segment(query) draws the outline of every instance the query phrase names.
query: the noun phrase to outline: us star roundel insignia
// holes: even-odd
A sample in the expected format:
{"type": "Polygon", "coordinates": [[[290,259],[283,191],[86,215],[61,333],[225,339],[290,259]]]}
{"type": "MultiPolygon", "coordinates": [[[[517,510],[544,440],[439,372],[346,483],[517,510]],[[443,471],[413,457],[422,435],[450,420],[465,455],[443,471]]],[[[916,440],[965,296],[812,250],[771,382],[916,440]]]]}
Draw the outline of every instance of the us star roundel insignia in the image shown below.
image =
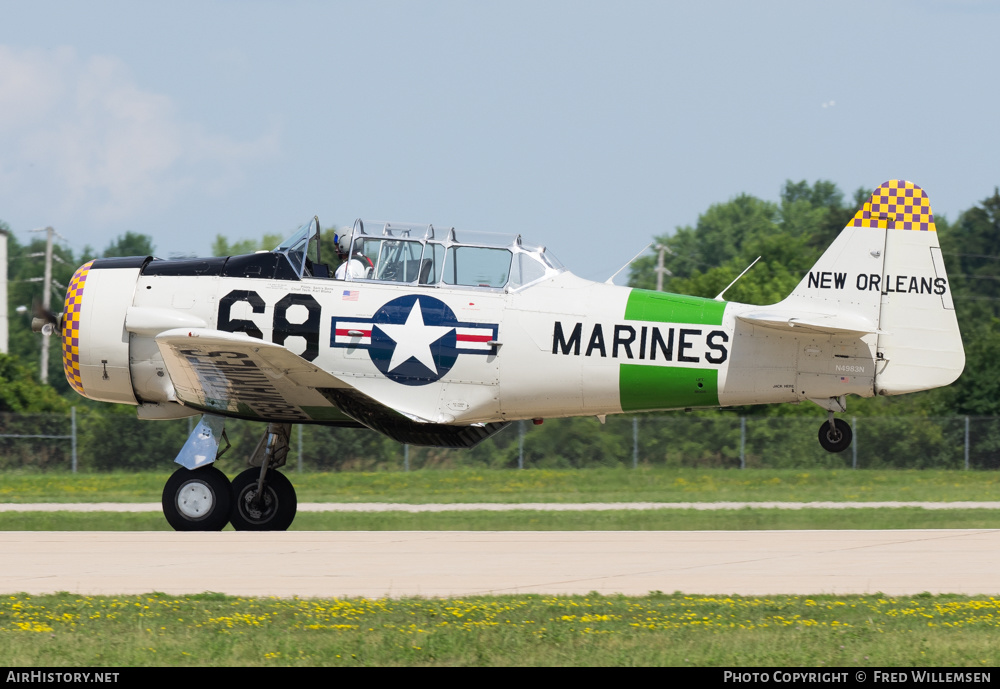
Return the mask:
{"type": "Polygon", "coordinates": [[[439,299],[424,295],[408,295],[391,300],[381,307],[369,320],[341,319],[334,317],[331,324],[331,347],[365,348],[376,368],[390,380],[407,385],[425,385],[438,381],[451,370],[460,354],[496,355],[495,343],[498,333],[498,324],[471,323],[459,322],[450,307],[439,299]]]}

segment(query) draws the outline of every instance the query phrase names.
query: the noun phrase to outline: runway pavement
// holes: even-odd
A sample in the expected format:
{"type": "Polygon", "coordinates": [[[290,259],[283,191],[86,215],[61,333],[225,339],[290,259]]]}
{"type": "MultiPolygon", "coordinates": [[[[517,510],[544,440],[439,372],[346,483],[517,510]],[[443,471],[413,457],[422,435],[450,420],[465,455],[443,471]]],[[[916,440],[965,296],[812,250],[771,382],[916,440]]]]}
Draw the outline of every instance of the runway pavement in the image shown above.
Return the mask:
{"type": "Polygon", "coordinates": [[[25,592],[35,594],[64,591],[82,594],[193,593],[212,591],[244,596],[357,597],[410,596],[445,597],[513,593],[584,594],[591,591],[640,595],[652,591],[741,595],[847,593],[915,594],[920,592],[1000,595],[1000,530],[962,530],[666,532],[234,532],[204,533],[144,532],[0,532],[0,593],[25,592]]]}

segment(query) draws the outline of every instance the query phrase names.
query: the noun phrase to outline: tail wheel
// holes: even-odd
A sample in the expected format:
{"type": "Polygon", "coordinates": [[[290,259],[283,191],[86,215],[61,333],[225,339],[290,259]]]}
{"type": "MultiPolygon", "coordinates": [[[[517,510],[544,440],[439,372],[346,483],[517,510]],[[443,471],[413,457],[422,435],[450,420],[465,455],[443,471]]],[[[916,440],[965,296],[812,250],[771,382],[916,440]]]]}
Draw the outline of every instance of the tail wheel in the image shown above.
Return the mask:
{"type": "Polygon", "coordinates": [[[280,531],[287,530],[294,519],[297,509],[297,500],[294,488],[288,478],[272,468],[266,473],[263,493],[258,500],[258,487],[260,468],[250,468],[240,474],[233,480],[232,487],[233,500],[230,516],[230,520],[235,530],[275,530],[280,531]]]}
{"type": "Polygon", "coordinates": [[[853,434],[850,425],[842,419],[836,417],[832,426],[829,421],[823,423],[820,428],[819,433],[819,441],[822,447],[829,452],[835,453],[840,452],[846,449],[851,445],[853,434]]]}
{"type": "Polygon", "coordinates": [[[212,465],[192,470],[181,468],[174,472],[165,484],[162,496],[162,508],[168,522],[176,531],[218,531],[225,527],[229,519],[231,508],[231,490],[229,480],[224,473],[212,465]]]}

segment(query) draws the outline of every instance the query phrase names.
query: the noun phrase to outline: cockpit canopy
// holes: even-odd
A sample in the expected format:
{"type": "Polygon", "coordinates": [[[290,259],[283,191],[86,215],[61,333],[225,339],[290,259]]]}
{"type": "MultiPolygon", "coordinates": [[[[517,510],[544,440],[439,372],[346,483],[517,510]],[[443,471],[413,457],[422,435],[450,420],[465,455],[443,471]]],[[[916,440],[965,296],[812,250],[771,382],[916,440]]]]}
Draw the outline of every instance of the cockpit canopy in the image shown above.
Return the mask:
{"type": "Polygon", "coordinates": [[[300,276],[313,274],[312,270],[306,270],[307,262],[311,264],[319,263],[320,257],[320,230],[318,216],[299,228],[295,233],[285,240],[272,252],[285,255],[295,272],[300,276]]]}
{"type": "MultiPolygon", "coordinates": [[[[432,225],[364,221],[360,219],[355,222],[350,234],[350,261],[358,261],[361,267],[357,271],[346,270],[343,279],[350,281],[390,282],[434,286],[457,286],[500,289],[517,289],[564,271],[562,263],[543,247],[524,242],[519,235],[511,235],[436,228],[432,225]]],[[[320,256],[320,229],[318,219],[314,218],[273,251],[278,254],[283,254],[300,277],[331,277],[333,273],[323,260],[335,262],[336,256],[320,256]]]]}

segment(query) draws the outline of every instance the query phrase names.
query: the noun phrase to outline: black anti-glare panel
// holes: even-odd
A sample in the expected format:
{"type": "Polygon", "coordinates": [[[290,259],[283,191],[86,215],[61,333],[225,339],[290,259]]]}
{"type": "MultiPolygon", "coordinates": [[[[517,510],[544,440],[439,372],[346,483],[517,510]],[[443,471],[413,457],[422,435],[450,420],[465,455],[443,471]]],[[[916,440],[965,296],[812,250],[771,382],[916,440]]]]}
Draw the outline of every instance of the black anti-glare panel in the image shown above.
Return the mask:
{"type": "Polygon", "coordinates": [[[228,258],[224,257],[160,260],[153,261],[146,265],[142,271],[142,275],[153,276],[218,276],[222,274],[223,268],[228,258]]]}
{"type": "Polygon", "coordinates": [[[91,270],[98,269],[122,269],[137,268],[142,269],[149,263],[159,261],[151,256],[134,256],[132,257],[119,257],[96,259],[91,266],[91,270]]]}
{"type": "Polygon", "coordinates": [[[287,260],[282,256],[272,253],[261,253],[229,257],[223,271],[223,276],[234,277],[274,279],[276,269],[279,259],[287,265],[287,260]]]}

